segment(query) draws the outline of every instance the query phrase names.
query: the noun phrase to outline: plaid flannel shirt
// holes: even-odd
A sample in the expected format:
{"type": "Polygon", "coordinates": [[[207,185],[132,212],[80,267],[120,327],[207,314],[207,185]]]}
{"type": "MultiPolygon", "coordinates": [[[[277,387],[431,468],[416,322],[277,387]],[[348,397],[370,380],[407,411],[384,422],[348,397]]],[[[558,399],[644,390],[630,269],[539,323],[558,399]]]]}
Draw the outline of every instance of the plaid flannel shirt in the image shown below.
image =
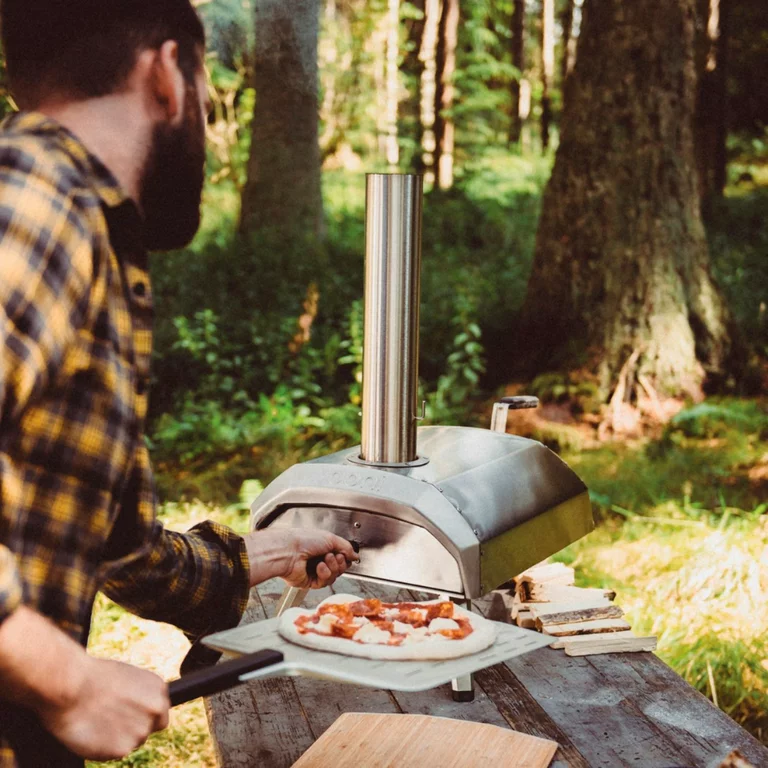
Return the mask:
{"type": "MultiPolygon", "coordinates": [[[[22,603],[48,617],[73,638],[86,644],[94,598],[98,590],[139,615],[175,624],[194,637],[238,624],[248,596],[248,561],[243,540],[225,527],[207,521],[185,534],[166,531],[157,519],[149,456],[143,436],[150,365],[153,311],[146,252],[142,244],[140,214],[109,171],[67,130],[40,114],[20,113],[7,119],[0,129],[0,622],[22,603]]],[[[15,765],[13,750],[22,766],[39,759],[52,766],[50,753],[34,758],[35,744],[45,744],[45,735],[30,715],[0,702],[0,767],[15,765]]]]}

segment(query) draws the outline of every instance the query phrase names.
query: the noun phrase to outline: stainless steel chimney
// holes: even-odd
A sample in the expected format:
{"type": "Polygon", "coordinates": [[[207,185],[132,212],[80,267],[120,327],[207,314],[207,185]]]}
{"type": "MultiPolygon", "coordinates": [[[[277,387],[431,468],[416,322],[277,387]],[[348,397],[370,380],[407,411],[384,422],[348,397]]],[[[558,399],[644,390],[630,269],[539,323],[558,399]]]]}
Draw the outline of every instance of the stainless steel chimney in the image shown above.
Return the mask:
{"type": "Polygon", "coordinates": [[[366,201],[366,259],[364,303],[365,311],[363,370],[362,433],[359,462],[384,467],[403,467],[426,463],[417,456],[416,440],[422,201],[423,181],[421,176],[402,174],[369,174],[367,178],[366,201]]]}

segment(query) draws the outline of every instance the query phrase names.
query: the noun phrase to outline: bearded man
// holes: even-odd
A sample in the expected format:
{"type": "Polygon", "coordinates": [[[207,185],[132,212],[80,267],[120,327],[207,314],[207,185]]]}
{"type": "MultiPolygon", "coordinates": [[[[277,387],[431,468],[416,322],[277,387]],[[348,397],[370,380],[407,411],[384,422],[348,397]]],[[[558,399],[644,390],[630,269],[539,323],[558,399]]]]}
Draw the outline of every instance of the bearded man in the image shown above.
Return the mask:
{"type": "Polygon", "coordinates": [[[251,586],[278,575],[295,587],[330,585],[356,556],[349,543],[328,533],[307,531],[259,532],[242,537],[211,521],[182,534],[166,531],[157,519],[149,456],[144,437],[150,369],[152,302],[146,251],[184,247],[197,231],[204,172],[204,127],[208,103],[203,61],[205,32],[189,0],[2,0],[2,34],[10,85],[20,110],[0,127],[0,766],[68,766],[123,756],[168,722],[168,686],[156,675],[121,663],[91,658],[85,650],[94,598],[99,590],[138,615],[177,624],[193,639],[238,624],[251,586]],[[307,575],[307,560],[323,555],[314,580],[307,575]]]}

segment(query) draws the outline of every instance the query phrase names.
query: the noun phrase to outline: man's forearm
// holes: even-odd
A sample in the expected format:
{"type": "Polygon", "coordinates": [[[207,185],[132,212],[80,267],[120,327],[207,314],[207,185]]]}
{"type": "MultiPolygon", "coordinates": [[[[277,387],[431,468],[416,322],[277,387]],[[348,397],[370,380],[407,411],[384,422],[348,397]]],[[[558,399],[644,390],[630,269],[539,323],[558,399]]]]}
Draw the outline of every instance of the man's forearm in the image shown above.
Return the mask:
{"type": "Polygon", "coordinates": [[[77,695],[83,682],[87,657],[84,649],[43,616],[24,606],[19,606],[0,626],[0,698],[36,710],[47,707],[66,707],[77,695]]]}

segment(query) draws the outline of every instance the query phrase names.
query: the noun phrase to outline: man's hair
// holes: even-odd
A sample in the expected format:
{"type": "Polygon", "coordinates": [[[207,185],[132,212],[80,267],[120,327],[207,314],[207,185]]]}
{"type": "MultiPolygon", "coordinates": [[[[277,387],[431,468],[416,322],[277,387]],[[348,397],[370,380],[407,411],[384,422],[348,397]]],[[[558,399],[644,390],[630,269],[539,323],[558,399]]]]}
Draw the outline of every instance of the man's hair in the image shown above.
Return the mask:
{"type": "Polygon", "coordinates": [[[50,97],[89,98],[103,96],[120,90],[135,66],[140,51],[160,48],[166,40],[175,40],[179,47],[179,66],[188,82],[192,82],[200,62],[200,51],[205,41],[203,26],[189,0],[1,0],[0,11],[3,44],[10,88],[23,105],[38,103],[50,97]]]}

